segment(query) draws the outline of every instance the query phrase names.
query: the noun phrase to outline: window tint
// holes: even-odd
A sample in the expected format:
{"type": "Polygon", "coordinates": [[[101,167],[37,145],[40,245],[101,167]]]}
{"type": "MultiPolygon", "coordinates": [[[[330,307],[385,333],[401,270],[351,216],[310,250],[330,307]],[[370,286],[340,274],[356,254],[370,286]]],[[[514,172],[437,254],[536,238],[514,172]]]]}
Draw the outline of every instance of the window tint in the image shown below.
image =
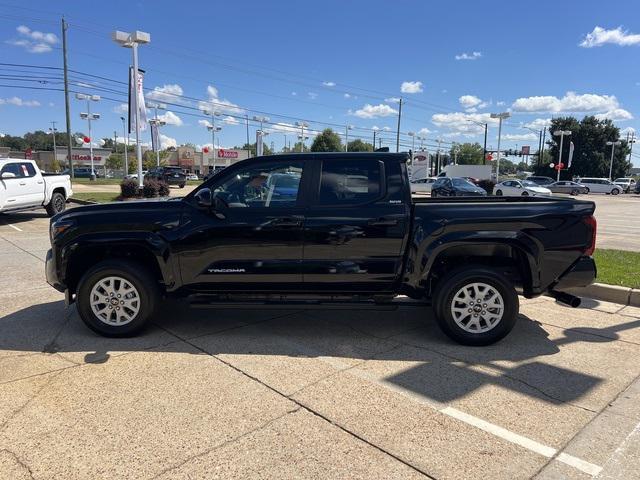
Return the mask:
{"type": "Polygon", "coordinates": [[[325,205],[359,204],[375,200],[380,196],[381,173],[380,163],[376,160],[339,160],[335,161],[323,161],[318,204],[325,205]]]}
{"type": "Polygon", "coordinates": [[[16,163],[7,163],[2,169],[1,173],[6,173],[4,172],[12,173],[17,177],[23,177],[22,171],[20,167],[20,164],[16,163]]]}
{"type": "Polygon", "coordinates": [[[445,181],[445,179],[443,178],[439,178],[441,179],[436,180],[433,186],[436,187],[440,187],[444,185],[445,181]]]}
{"type": "Polygon", "coordinates": [[[36,172],[34,167],[33,164],[29,163],[25,163],[20,165],[22,170],[23,176],[32,177],[36,175],[36,172]]]}
{"type": "Polygon", "coordinates": [[[227,179],[220,185],[214,188],[214,195],[226,202],[230,208],[237,208],[292,207],[296,205],[303,168],[303,162],[287,162],[283,163],[249,167],[239,171],[232,177],[227,179]]]}

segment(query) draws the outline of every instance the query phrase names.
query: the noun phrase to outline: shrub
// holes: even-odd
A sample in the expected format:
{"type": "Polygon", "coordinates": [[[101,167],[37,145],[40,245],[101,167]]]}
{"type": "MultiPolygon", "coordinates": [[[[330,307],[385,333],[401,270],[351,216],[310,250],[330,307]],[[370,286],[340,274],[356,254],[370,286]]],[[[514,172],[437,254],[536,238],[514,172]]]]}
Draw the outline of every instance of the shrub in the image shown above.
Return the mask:
{"type": "Polygon", "coordinates": [[[144,197],[147,198],[157,197],[160,188],[160,184],[157,180],[153,179],[149,179],[144,181],[143,188],[142,192],[144,197]]]}
{"type": "Polygon", "coordinates": [[[493,192],[493,189],[496,183],[491,180],[487,179],[483,179],[478,182],[478,186],[484,189],[490,196],[493,192]]]}
{"type": "Polygon", "coordinates": [[[168,184],[165,182],[159,182],[159,187],[158,194],[159,196],[164,197],[169,196],[170,191],[169,188],[168,184]]]}
{"type": "Polygon", "coordinates": [[[122,198],[132,198],[138,196],[138,184],[137,180],[131,179],[125,179],[120,183],[121,195],[122,198]]]}

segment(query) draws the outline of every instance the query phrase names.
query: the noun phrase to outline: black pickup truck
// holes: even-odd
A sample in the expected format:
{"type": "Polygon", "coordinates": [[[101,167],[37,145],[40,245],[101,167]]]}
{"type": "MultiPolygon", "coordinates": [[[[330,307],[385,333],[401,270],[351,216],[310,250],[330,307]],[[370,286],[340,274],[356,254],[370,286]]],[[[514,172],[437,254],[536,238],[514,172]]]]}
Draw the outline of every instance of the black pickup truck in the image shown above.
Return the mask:
{"type": "Polygon", "coordinates": [[[398,303],[424,306],[426,319],[435,317],[445,333],[458,342],[471,345],[489,344],[503,338],[514,326],[519,308],[518,293],[528,298],[547,293],[575,307],[579,299],[561,291],[566,288],[589,285],[597,274],[591,255],[595,247],[596,227],[593,202],[562,199],[513,197],[411,198],[405,154],[375,153],[280,154],[241,161],[212,177],[184,198],[94,205],[71,209],[52,218],[50,226],[51,245],[46,262],[47,281],[77,305],[81,317],[92,330],[107,336],[132,336],[148,322],[165,296],[187,296],[193,306],[259,308],[289,304],[306,307],[346,305],[359,308],[389,308],[398,303]]]}

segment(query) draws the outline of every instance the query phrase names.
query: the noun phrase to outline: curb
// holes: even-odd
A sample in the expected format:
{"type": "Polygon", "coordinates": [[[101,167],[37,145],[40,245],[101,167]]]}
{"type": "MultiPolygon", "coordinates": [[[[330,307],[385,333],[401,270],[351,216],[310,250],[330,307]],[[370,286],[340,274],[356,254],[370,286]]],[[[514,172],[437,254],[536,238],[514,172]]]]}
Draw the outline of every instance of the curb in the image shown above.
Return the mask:
{"type": "Polygon", "coordinates": [[[99,203],[97,202],[92,201],[77,199],[72,197],[68,199],[69,204],[70,203],[73,203],[81,205],[91,205],[99,203]]]}
{"type": "Polygon", "coordinates": [[[586,297],[609,302],[621,304],[628,306],[640,307],[640,289],[635,289],[628,287],[624,287],[598,283],[594,283],[586,287],[566,289],[566,292],[581,297],[586,297]]]}

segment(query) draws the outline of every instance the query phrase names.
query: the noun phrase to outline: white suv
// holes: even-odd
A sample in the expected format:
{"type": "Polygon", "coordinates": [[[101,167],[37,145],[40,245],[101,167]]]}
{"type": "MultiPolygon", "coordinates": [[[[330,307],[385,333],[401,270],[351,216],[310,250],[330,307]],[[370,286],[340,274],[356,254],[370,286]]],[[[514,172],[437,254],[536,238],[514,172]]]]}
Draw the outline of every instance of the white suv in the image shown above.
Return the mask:
{"type": "Polygon", "coordinates": [[[577,181],[585,186],[589,189],[589,193],[602,193],[616,195],[623,193],[623,189],[621,186],[617,185],[605,178],[581,178],[577,181]]]}
{"type": "Polygon", "coordinates": [[[634,190],[636,183],[635,179],[631,178],[616,178],[613,183],[619,186],[623,189],[624,193],[629,193],[633,190],[634,190]]]}

